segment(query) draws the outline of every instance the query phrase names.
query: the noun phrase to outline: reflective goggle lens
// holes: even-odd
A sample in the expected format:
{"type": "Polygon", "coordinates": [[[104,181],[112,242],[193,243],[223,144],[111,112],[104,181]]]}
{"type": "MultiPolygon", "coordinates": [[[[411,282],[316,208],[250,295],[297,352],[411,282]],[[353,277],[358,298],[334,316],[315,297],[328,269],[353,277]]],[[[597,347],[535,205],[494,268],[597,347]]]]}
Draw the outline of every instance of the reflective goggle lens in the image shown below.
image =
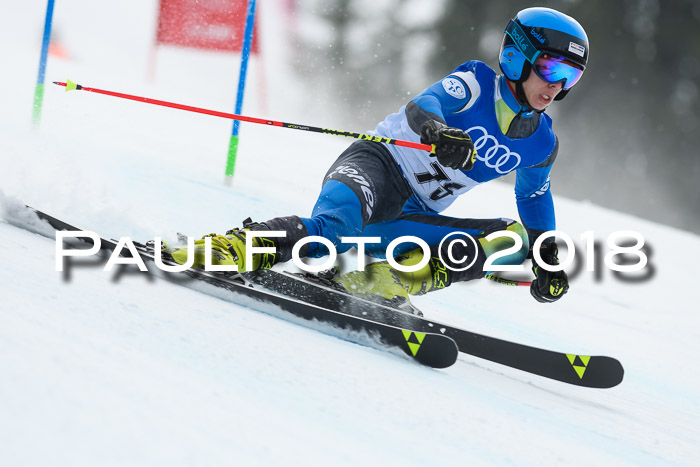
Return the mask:
{"type": "Polygon", "coordinates": [[[572,62],[561,57],[553,56],[547,54],[543,54],[536,59],[533,67],[538,76],[549,83],[556,83],[564,80],[563,90],[568,90],[576,84],[580,79],[584,70],[580,67],[572,62]]]}

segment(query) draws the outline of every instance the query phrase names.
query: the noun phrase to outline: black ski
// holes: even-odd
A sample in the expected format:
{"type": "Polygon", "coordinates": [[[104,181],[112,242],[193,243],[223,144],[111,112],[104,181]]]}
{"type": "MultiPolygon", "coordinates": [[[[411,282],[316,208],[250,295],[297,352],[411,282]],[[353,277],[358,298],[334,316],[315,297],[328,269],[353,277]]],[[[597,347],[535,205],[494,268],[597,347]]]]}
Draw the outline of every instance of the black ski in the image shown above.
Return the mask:
{"type": "MultiPolygon", "coordinates": [[[[221,274],[197,270],[187,270],[181,273],[163,273],[155,266],[153,252],[144,245],[135,243],[140,257],[146,264],[150,272],[160,277],[181,285],[190,286],[199,291],[287,319],[294,317],[302,319],[293,322],[316,322],[322,325],[307,323],[323,332],[354,342],[386,350],[396,349],[401,351],[417,362],[433,368],[445,368],[454,364],[458,356],[458,350],[454,341],[445,335],[428,331],[417,332],[410,329],[385,323],[327,308],[315,303],[310,303],[249,284],[238,275],[230,277],[221,274]]],[[[40,219],[47,221],[55,230],[75,231],[79,229],[67,223],[30,207],[40,219]]],[[[116,249],[118,241],[101,238],[101,250],[112,251],[116,249]]],[[[119,254],[130,257],[128,249],[123,249],[119,254]]],[[[177,264],[163,260],[164,264],[175,265],[177,264]]],[[[90,239],[86,237],[85,242],[92,243],[90,239]]]]}
{"type": "Polygon", "coordinates": [[[392,325],[430,332],[439,332],[453,339],[461,352],[541,376],[579,386],[595,388],[609,388],[617,385],[623,380],[624,370],[618,359],[605,356],[593,356],[570,354],[525,345],[491,337],[447,325],[411,314],[396,311],[392,309],[324,285],[322,281],[310,279],[297,274],[279,273],[269,270],[244,273],[249,280],[264,287],[304,301],[392,325]]]}
{"type": "MultiPolygon", "coordinates": [[[[461,352],[537,375],[579,386],[595,388],[609,388],[620,384],[624,376],[624,369],[617,359],[605,356],[592,356],[571,354],[534,347],[491,337],[447,325],[354,296],[325,285],[321,282],[298,275],[266,270],[243,274],[246,280],[257,286],[256,292],[262,292],[259,287],[283,295],[289,302],[294,299],[304,304],[314,305],[324,310],[363,319],[373,323],[379,323],[398,329],[403,329],[450,338],[461,352]]],[[[237,281],[208,273],[196,271],[185,271],[200,281],[217,283],[217,287],[230,283],[241,284],[237,281]]],[[[78,230],[73,227],[36,210],[37,215],[59,230],[78,230]]],[[[231,291],[239,292],[240,286],[231,291]]]]}

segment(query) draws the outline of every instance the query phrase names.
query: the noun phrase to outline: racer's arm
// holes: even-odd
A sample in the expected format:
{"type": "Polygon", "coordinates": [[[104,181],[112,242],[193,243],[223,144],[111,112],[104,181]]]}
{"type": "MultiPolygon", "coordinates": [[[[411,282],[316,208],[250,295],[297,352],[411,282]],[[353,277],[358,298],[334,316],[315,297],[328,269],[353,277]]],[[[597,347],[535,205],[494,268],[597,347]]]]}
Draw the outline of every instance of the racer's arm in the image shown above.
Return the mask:
{"type": "MultiPolygon", "coordinates": [[[[558,138],[553,151],[545,162],[536,166],[518,169],[516,175],[516,200],[520,216],[527,230],[530,243],[531,252],[535,241],[543,232],[556,229],[553,201],[550,186],[550,169],[556,158],[558,147],[558,138]]],[[[539,263],[533,260],[533,271],[535,277],[530,288],[531,294],[538,302],[551,303],[560,299],[569,290],[568,277],[564,271],[550,272],[541,267],[539,263]]],[[[551,265],[559,264],[558,255],[558,249],[554,238],[549,237],[541,246],[539,252],[539,257],[542,262],[551,265]]]]}
{"type": "Polygon", "coordinates": [[[469,135],[462,129],[448,127],[445,122],[445,115],[456,113],[468,108],[478,98],[479,92],[478,84],[472,72],[457,72],[432,85],[407,104],[405,111],[407,122],[412,131],[419,135],[421,143],[434,145],[434,154],[441,165],[455,169],[470,170],[475,162],[476,153],[469,135]]]}
{"type": "Polygon", "coordinates": [[[516,170],[515,194],[518,211],[522,221],[528,232],[531,246],[539,235],[545,232],[556,228],[554,206],[550,186],[550,172],[557,155],[559,143],[557,139],[554,149],[548,158],[539,165],[516,170]]]}
{"type": "Polygon", "coordinates": [[[433,84],[411,100],[406,107],[406,115],[409,126],[416,134],[420,134],[422,126],[429,120],[436,120],[444,124],[445,116],[460,112],[471,107],[480,95],[480,87],[473,72],[456,72],[433,84]]]}

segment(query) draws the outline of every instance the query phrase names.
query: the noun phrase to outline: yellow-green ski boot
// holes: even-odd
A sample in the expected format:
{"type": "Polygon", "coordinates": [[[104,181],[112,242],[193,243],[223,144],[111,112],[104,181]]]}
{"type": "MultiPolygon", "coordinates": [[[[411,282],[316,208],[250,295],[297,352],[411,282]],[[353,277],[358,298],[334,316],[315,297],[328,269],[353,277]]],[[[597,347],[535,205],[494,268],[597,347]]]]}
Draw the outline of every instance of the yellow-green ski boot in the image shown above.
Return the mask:
{"type": "MultiPolygon", "coordinates": [[[[249,218],[244,223],[244,229],[236,228],[228,231],[225,235],[209,234],[194,242],[194,261],[193,268],[204,269],[206,264],[206,254],[205,241],[211,241],[211,264],[218,266],[237,266],[239,272],[245,272],[271,268],[276,262],[276,253],[252,254],[252,264],[246,264],[246,232],[253,230],[268,230],[264,225],[252,223],[249,218]]],[[[173,247],[163,249],[162,254],[166,255],[179,264],[186,264],[190,253],[187,246],[178,245],[173,247]]],[[[275,241],[264,237],[254,237],[251,244],[255,247],[275,247],[275,241]]]]}
{"type": "MultiPolygon", "coordinates": [[[[349,293],[411,312],[418,311],[410,304],[409,295],[421,295],[434,290],[444,288],[450,284],[449,272],[438,258],[431,258],[429,262],[419,270],[414,272],[402,272],[395,269],[386,261],[382,261],[369,264],[364,271],[355,271],[332,278],[332,282],[336,283],[349,293]]],[[[423,260],[423,253],[421,249],[416,249],[394,259],[403,266],[415,266],[423,260]]]]}

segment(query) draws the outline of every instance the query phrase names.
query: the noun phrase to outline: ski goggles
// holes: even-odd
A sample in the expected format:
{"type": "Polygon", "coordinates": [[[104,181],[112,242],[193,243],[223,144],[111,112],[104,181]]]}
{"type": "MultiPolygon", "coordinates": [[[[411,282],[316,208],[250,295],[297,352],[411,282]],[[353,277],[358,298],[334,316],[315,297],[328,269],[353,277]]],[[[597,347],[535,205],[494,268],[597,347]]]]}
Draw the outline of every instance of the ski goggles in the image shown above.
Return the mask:
{"type": "Polygon", "coordinates": [[[556,83],[563,82],[563,90],[568,90],[578,82],[583,74],[584,70],[578,65],[564,58],[547,54],[542,52],[536,59],[532,67],[536,74],[545,81],[551,83],[556,83]]]}

